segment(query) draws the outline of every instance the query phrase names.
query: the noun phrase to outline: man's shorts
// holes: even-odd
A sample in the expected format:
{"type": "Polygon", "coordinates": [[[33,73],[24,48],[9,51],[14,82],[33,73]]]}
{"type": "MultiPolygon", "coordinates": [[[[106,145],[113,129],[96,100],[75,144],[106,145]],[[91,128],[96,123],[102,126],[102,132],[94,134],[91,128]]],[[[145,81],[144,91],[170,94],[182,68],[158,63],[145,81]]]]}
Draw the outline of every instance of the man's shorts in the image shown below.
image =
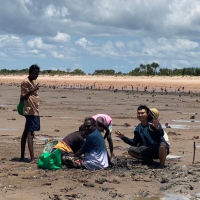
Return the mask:
{"type": "Polygon", "coordinates": [[[167,150],[167,154],[169,154],[169,147],[166,143],[162,142],[160,144],[156,144],[148,146],[143,146],[135,147],[133,146],[129,148],[129,151],[139,156],[145,157],[146,158],[155,159],[159,159],[159,155],[158,154],[159,148],[161,145],[165,146],[166,150],[167,150]]]}
{"type": "Polygon", "coordinates": [[[25,130],[29,132],[40,131],[40,118],[39,116],[25,115],[26,121],[25,126],[25,130]]]}

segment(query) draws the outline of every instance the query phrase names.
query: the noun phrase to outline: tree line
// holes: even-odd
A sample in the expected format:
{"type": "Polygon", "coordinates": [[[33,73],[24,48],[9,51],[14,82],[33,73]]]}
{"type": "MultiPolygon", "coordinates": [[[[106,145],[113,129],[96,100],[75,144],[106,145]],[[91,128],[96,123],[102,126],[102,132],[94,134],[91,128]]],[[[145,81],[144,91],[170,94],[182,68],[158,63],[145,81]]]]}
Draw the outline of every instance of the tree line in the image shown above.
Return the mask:
{"type": "MultiPolygon", "coordinates": [[[[160,67],[158,63],[152,62],[154,63],[148,64],[140,64],[140,66],[134,69],[127,73],[117,72],[116,71],[112,69],[108,69],[96,70],[91,74],[89,73],[88,75],[111,75],[120,76],[124,75],[137,76],[155,76],[153,75],[162,76],[200,76],[200,68],[194,68],[194,67],[178,69],[176,67],[175,69],[161,68],[160,67]]],[[[41,74],[45,75],[49,75],[53,76],[54,75],[86,75],[84,71],[80,69],[75,69],[73,70],[69,69],[65,70],[67,71],[61,70],[43,70],[42,69],[41,74]]],[[[19,75],[28,74],[28,67],[24,69],[19,70],[15,70],[1,69],[0,71],[0,75],[19,75]]]]}

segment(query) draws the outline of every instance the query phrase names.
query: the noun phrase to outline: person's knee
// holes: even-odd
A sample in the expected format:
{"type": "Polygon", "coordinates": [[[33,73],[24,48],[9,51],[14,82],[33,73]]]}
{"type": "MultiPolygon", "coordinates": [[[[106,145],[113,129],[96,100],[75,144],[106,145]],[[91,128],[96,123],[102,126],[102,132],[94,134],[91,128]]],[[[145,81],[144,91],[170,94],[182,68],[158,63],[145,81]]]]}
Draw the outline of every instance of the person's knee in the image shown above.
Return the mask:
{"type": "Polygon", "coordinates": [[[34,133],[30,131],[30,132],[27,133],[28,138],[29,138],[33,139],[34,137],[34,133]]]}
{"type": "Polygon", "coordinates": [[[129,149],[128,152],[129,155],[133,157],[136,157],[136,154],[129,149]]]}
{"type": "Polygon", "coordinates": [[[110,133],[107,137],[107,140],[111,140],[111,135],[110,133]]]}
{"type": "Polygon", "coordinates": [[[167,155],[167,150],[165,146],[163,145],[162,144],[159,148],[159,151],[160,155],[167,155]]]}
{"type": "Polygon", "coordinates": [[[164,145],[160,145],[159,148],[159,149],[163,151],[167,149],[166,148],[164,145]]]}

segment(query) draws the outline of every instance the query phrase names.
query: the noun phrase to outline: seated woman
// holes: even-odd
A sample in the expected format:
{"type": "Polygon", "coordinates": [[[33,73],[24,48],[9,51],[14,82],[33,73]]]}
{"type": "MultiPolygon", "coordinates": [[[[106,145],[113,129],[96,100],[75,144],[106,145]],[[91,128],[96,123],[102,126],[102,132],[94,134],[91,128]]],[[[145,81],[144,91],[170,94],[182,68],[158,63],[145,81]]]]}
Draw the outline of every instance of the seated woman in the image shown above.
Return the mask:
{"type": "MultiPolygon", "coordinates": [[[[61,151],[61,155],[63,159],[63,157],[64,155],[67,156],[71,154],[75,154],[82,146],[84,143],[86,135],[86,132],[84,130],[83,125],[79,127],[79,131],[76,131],[67,135],[65,138],[53,147],[53,151],[57,149],[60,149],[61,151]]],[[[65,164],[65,161],[62,159],[62,163],[65,164]]]]}

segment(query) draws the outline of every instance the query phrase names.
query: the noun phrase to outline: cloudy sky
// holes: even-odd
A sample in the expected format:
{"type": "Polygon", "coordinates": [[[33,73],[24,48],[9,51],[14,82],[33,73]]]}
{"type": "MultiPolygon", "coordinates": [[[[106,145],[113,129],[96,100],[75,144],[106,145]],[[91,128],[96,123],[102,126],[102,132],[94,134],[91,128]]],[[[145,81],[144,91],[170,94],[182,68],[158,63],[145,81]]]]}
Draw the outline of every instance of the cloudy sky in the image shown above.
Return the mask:
{"type": "Polygon", "coordinates": [[[81,69],[87,73],[92,73],[97,69],[113,69],[117,72],[122,72],[127,73],[142,64],[157,62],[161,68],[169,68],[200,67],[199,59],[200,57],[200,0],[102,0],[0,0],[0,68],[15,69],[29,68],[31,64],[38,64],[42,70],[49,69],[73,70],[77,68],[81,69]]]}

